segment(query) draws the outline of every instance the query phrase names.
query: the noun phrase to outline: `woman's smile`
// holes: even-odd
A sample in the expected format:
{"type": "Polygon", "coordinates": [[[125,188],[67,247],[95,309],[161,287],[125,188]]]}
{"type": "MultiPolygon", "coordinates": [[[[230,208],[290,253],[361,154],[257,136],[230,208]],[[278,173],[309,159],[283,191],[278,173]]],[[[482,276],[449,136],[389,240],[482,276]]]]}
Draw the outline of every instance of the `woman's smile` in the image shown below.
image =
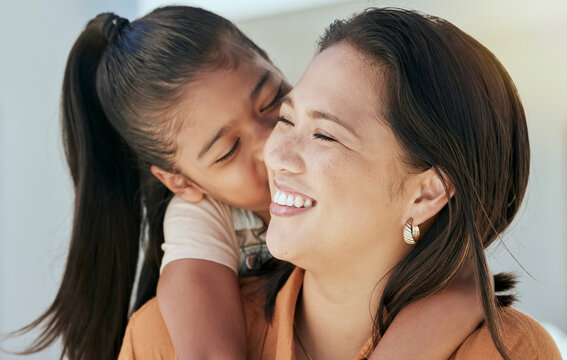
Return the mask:
{"type": "Polygon", "coordinates": [[[273,196],[272,202],[270,206],[270,214],[277,216],[294,216],[306,212],[316,206],[316,200],[302,193],[301,193],[289,186],[279,183],[274,179],[273,183],[276,190],[273,196]]]}
{"type": "Polygon", "coordinates": [[[280,190],[278,190],[275,194],[272,202],[270,206],[270,214],[277,216],[291,216],[300,214],[313,208],[315,203],[312,199],[299,194],[295,194],[280,190]]]}

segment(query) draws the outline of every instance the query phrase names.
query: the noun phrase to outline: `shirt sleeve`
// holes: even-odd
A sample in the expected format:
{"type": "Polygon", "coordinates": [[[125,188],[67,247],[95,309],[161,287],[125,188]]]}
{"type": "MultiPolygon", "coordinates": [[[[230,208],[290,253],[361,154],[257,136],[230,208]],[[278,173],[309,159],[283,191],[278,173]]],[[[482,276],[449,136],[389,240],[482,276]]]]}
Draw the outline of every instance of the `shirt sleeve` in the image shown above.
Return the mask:
{"type": "Polygon", "coordinates": [[[176,196],[170,202],[167,208],[164,220],[164,235],[165,241],[162,247],[164,254],[160,271],[170,262],[181,259],[198,259],[211,261],[230,267],[236,274],[238,266],[239,249],[240,245],[234,230],[231,211],[229,206],[206,196],[198,203],[189,203],[176,196]]]}
{"type": "MultiPolygon", "coordinates": [[[[561,355],[554,341],[546,330],[536,321],[527,315],[511,307],[507,307],[501,309],[501,328],[502,340],[508,354],[511,358],[519,360],[561,360],[561,355]]],[[[486,323],[484,323],[468,337],[455,353],[450,358],[450,360],[468,360],[503,359],[495,345],[492,339],[491,334],[486,323]]]]}

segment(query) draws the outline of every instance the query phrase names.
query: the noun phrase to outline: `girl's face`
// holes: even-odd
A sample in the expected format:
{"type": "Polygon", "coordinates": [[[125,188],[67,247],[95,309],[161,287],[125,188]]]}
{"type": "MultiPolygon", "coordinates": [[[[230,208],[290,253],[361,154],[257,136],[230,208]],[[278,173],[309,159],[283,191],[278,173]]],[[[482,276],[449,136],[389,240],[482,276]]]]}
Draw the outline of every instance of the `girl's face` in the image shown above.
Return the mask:
{"type": "Polygon", "coordinates": [[[370,66],[351,46],[338,44],[325,50],[313,60],[297,85],[283,100],[278,123],[266,143],[264,156],[270,179],[271,191],[276,203],[285,194],[283,198],[293,196],[311,200],[314,206],[306,208],[272,203],[270,207],[271,217],[267,235],[267,243],[271,253],[276,257],[310,270],[323,269],[327,272],[372,263],[387,256],[395,264],[408,250],[402,239],[402,228],[406,220],[405,213],[409,199],[403,190],[408,173],[400,161],[402,152],[391,130],[386,126],[382,116],[386,110],[383,100],[385,83],[382,75],[370,70],[370,66]]]}
{"type": "Polygon", "coordinates": [[[218,70],[208,73],[190,85],[180,111],[187,120],[178,134],[178,149],[175,162],[182,175],[204,193],[231,205],[255,211],[264,211],[268,209],[270,202],[268,179],[263,159],[263,148],[266,140],[276,123],[282,97],[289,91],[290,87],[278,69],[260,56],[256,56],[251,60],[241,60],[238,68],[218,70]]]}

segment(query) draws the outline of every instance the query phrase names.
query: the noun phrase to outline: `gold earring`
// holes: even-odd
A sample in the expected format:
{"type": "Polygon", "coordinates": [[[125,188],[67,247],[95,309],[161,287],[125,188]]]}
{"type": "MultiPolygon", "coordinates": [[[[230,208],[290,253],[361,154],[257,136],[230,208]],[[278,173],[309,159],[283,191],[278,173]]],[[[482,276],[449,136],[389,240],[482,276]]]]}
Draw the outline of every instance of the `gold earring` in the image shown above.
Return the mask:
{"type": "Polygon", "coordinates": [[[414,227],[413,222],[413,218],[410,218],[406,223],[404,226],[403,231],[403,236],[404,240],[407,244],[414,245],[416,244],[420,237],[420,231],[419,226],[415,225],[414,227]]]}

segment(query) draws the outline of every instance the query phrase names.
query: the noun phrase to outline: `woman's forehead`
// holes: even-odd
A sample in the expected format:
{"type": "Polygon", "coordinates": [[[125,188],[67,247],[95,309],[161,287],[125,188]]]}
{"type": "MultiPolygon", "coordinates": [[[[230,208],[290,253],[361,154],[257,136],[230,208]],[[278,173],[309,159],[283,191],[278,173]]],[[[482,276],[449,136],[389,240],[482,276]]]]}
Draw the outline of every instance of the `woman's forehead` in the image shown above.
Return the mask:
{"type": "Polygon", "coordinates": [[[383,72],[377,65],[372,67],[368,61],[357,51],[348,44],[337,44],[326,49],[314,58],[294,89],[290,92],[289,96],[298,108],[309,107],[303,110],[323,110],[335,113],[343,118],[359,119],[364,118],[372,118],[385,113],[384,93],[386,90],[383,72]],[[319,109],[311,109],[315,106],[319,109]]]}

